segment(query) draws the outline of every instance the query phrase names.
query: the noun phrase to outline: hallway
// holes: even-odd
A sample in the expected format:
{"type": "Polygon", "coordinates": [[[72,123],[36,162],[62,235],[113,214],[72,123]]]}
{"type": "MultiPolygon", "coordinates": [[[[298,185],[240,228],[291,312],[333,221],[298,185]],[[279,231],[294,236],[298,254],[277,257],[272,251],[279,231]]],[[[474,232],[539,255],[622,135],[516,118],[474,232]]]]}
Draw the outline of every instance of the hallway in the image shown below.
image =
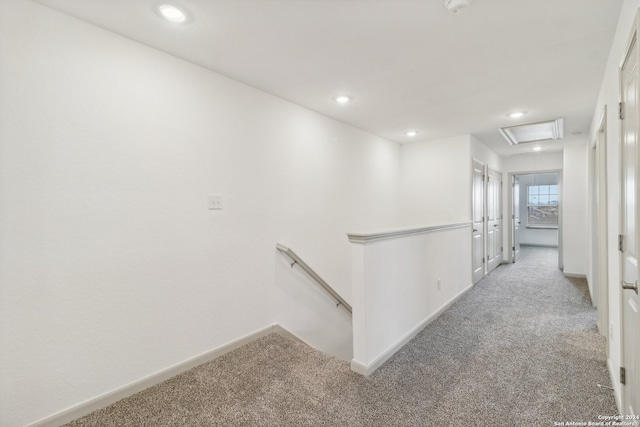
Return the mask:
{"type": "Polygon", "coordinates": [[[557,267],[557,249],[530,246],[522,248],[521,258],[517,264],[504,264],[476,285],[473,290],[438,319],[421,334],[421,340],[436,340],[441,337],[451,340],[443,348],[445,355],[447,346],[460,345],[460,359],[456,363],[457,372],[447,378],[440,410],[448,414],[453,425],[473,425],[473,420],[488,420],[477,425],[553,425],[553,421],[598,421],[598,415],[610,415],[617,412],[613,392],[598,388],[596,384],[610,385],[606,364],[606,343],[596,329],[597,315],[590,301],[586,280],[566,278],[557,267]]]}
{"type": "Polygon", "coordinates": [[[351,372],[348,363],[328,356],[309,347],[273,334],[131,397],[73,422],[69,426],[177,425],[186,426],[220,425],[265,426],[305,425],[324,426],[553,426],[555,422],[599,421],[598,415],[617,414],[613,393],[607,389],[599,389],[596,384],[609,385],[604,340],[596,331],[596,311],[591,306],[585,280],[567,279],[557,267],[557,251],[553,248],[524,247],[519,263],[500,266],[430,325],[368,379],[351,372]]]}

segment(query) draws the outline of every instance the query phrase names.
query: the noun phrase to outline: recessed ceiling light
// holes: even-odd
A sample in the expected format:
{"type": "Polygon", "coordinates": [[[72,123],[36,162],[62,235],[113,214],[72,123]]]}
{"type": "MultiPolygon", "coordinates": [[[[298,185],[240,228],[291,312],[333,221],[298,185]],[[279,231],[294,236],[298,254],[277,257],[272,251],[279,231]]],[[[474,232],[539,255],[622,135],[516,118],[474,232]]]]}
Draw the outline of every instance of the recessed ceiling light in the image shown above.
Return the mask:
{"type": "Polygon", "coordinates": [[[179,8],[175,6],[166,4],[158,5],[158,10],[161,16],[169,21],[179,23],[186,21],[187,15],[179,8]]]}
{"type": "Polygon", "coordinates": [[[334,96],[334,101],[340,104],[345,104],[351,101],[353,99],[349,96],[345,95],[340,95],[335,97],[334,96]]]}
{"type": "Polygon", "coordinates": [[[508,113],[508,117],[513,118],[519,118],[523,116],[527,112],[514,112],[509,114],[508,113]]]}
{"type": "Polygon", "coordinates": [[[542,147],[540,146],[535,146],[531,149],[534,151],[541,151],[542,149],[542,147]]]}
{"type": "Polygon", "coordinates": [[[408,137],[413,137],[417,136],[419,132],[415,130],[410,130],[404,133],[408,137]]]}

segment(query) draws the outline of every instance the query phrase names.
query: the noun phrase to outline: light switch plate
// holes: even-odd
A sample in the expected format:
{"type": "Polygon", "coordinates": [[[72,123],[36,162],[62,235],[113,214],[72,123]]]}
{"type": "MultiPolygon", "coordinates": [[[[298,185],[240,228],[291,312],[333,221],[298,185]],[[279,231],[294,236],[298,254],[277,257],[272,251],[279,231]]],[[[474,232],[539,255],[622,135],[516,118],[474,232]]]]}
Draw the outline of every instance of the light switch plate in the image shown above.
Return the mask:
{"type": "Polygon", "coordinates": [[[222,210],[223,208],[223,200],[221,195],[211,194],[210,193],[207,197],[207,205],[209,210],[222,210]]]}

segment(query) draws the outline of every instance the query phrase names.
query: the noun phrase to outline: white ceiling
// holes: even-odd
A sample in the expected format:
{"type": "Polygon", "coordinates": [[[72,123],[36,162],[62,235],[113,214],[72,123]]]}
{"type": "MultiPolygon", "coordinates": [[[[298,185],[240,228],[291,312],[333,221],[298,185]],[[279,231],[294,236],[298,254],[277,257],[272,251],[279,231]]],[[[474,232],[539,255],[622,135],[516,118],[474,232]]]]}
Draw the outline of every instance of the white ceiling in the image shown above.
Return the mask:
{"type": "MultiPolygon", "coordinates": [[[[502,126],[564,117],[566,141],[576,137],[571,135],[580,131],[586,137],[601,83],[622,0],[475,0],[464,14],[450,14],[441,0],[166,0],[189,11],[193,19],[185,25],[167,22],[154,13],[155,0],[36,0],[42,4],[202,66],[384,138],[403,143],[471,133],[504,157],[531,150],[532,144],[510,148],[495,129],[502,126]],[[355,98],[349,105],[337,105],[331,97],[345,93],[355,98]],[[528,114],[516,120],[506,117],[507,113],[524,109],[528,114]],[[412,139],[403,134],[411,128],[421,133],[412,139]]],[[[560,149],[561,142],[542,143],[545,151],[560,149]]]]}

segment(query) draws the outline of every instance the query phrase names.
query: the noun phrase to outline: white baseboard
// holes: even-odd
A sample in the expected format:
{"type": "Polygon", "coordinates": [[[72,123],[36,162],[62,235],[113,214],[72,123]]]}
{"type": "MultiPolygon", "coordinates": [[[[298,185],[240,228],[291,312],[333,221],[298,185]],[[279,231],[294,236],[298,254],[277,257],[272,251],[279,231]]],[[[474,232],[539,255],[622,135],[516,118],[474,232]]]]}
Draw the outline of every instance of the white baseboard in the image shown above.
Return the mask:
{"type": "Polygon", "coordinates": [[[618,410],[618,414],[622,414],[622,403],[619,384],[616,380],[619,376],[614,375],[614,371],[611,362],[610,357],[607,361],[607,365],[610,376],[611,382],[613,386],[613,390],[616,404],[618,410]]]}
{"type": "Polygon", "coordinates": [[[351,369],[355,372],[362,375],[367,376],[371,374],[381,366],[392,356],[412,339],[428,325],[473,287],[473,284],[471,284],[453,297],[441,307],[422,321],[403,336],[397,341],[384,351],[370,363],[366,364],[355,359],[351,360],[351,369]]]}
{"type": "Polygon", "coordinates": [[[307,343],[299,337],[282,326],[278,324],[275,324],[271,327],[273,328],[273,332],[291,340],[299,342],[308,345],[310,345],[307,343]]]}
{"type": "Polygon", "coordinates": [[[368,376],[370,374],[368,366],[360,362],[353,358],[350,364],[351,370],[355,372],[364,376],[368,376]]]}
{"type": "Polygon", "coordinates": [[[564,271],[563,273],[565,277],[572,278],[576,278],[585,279],[587,278],[585,274],[576,273],[572,273],[564,271]]]}
{"type": "Polygon", "coordinates": [[[28,425],[27,427],[57,427],[102,408],[166,380],[195,367],[222,356],[227,353],[272,333],[278,333],[289,338],[300,340],[279,325],[271,325],[234,340],[157,372],[131,383],[118,388],[112,391],[80,403],[28,425]]]}

